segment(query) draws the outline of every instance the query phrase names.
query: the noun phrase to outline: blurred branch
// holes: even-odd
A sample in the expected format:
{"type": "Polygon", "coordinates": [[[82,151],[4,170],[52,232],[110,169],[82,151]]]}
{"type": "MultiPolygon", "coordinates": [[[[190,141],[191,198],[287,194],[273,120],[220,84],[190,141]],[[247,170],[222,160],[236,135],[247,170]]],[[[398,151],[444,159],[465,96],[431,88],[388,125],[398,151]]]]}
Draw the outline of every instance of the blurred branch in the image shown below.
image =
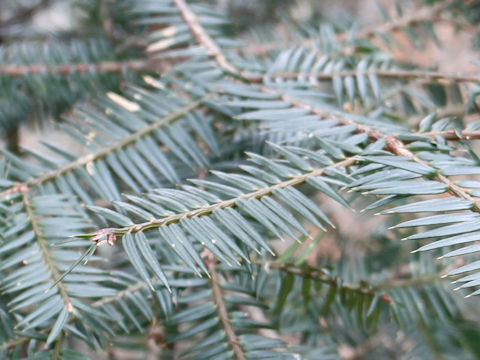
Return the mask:
{"type": "Polygon", "coordinates": [[[9,18],[6,20],[0,23],[0,27],[5,27],[10,26],[14,24],[22,22],[24,23],[34,15],[40,10],[50,4],[50,0],[42,0],[37,4],[30,7],[22,7],[9,18]]]}
{"type": "Polygon", "coordinates": [[[160,70],[164,62],[156,60],[140,59],[133,59],[135,60],[119,61],[108,61],[96,63],[81,63],[71,64],[49,65],[42,64],[24,65],[0,65],[0,75],[17,76],[50,74],[61,75],[68,75],[76,73],[88,73],[103,72],[112,73],[121,72],[125,70],[136,71],[151,71],[160,70]]]}
{"type": "Polygon", "coordinates": [[[414,135],[433,137],[441,136],[447,140],[453,141],[462,140],[471,140],[480,139],[480,130],[462,130],[464,131],[459,130],[451,129],[453,130],[448,130],[435,132],[431,132],[417,133],[414,135]]]}
{"type": "MultiPolygon", "coordinates": [[[[429,7],[424,7],[414,12],[409,12],[408,15],[401,17],[379,25],[375,25],[361,29],[355,35],[360,38],[366,38],[371,39],[376,37],[380,33],[391,33],[399,31],[403,28],[407,28],[416,25],[417,23],[441,21],[445,21],[446,20],[440,17],[440,12],[455,2],[457,0],[444,0],[433,6],[429,7]]],[[[337,36],[337,41],[344,42],[348,40],[348,33],[343,33],[338,35],[337,36]]]]}
{"type": "MultiPolygon", "coordinates": [[[[456,1],[454,0],[444,0],[436,5],[429,7],[423,7],[417,11],[385,23],[378,24],[366,27],[359,30],[355,33],[355,38],[366,39],[372,39],[377,37],[381,33],[394,33],[399,31],[403,28],[411,27],[423,22],[451,22],[451,20],[441,17],[440,14],[444,9],[456,1]]],[[[241,49],[247,53],[263,56],[270,51],[280,48],[287,48],[293,45],[297,45],[305,47],[312,47],[317,42],[311,39],[307,39],[298,44],[294,44],[285,42],[280,44],[273,42],[264,44],[254,43],[241,49]]],[[[349,41],[349,33],[336,33],[335,41],[339,43],[344,43],[349,41]]]]}
{"type": "MultiPolygon", "coordinates": [[[[342,124],[355,126],[358,132],[366,133],[369,137],[375,140],[381,139],[385,140],[385,147],[395,155],[404,156],[417,163],[429,166],[427,162],[421,159],[409,150],[405,144],[393,134],[387,134],[370,126],[364,125],[344,116],[313,107],[309,104],[301,101],[296,98],[284,94],[280,94],[275,90],[264,86],[261,90],[267,93],[277,93],[281,99],[291,104],[296,107],[307,109],[311,112],[322,116],[333,117],[342,124]]],[[[198,42],[205,48],[221,67],[228,72],[248,78],[248,76],[231,64],[218,46],[202,26],[194,14],[190,9],[184,0],[174,0],[175,5],[178,7],[185,21],[198,42]]],[[[472,211],[480,212],[480,205],[475,202],[473,197],[453,182],[447,177],[441,174],[437,174],[432,178],[446,185],[450,193],[459,198],[470,201],[474,204],[472,211]]],[[[175,216],[139,225],[135,230],[142,231],[154,227],[158,227],[166,224],[170,221],[176,221],[175,216]]],[[[299,176],[290,180],[289,186],[303,183],[307,177],[318,172],[314,171],[307,174],[306,177],[299,176]]],[[[434,11],[439,11],[452,3],[454,0],[447,0],[433,7],[434,11]]],[[[357,160],[354,158],[346,159],[342,162],[335,164],[342,167],[348,166],[357,160]]],[[[129,226],[128,228],[114,229],[113,234],[118,235],[133,231],[129,226]]],[[[402,76],[409,76],[418,77],[421,72],[411,71],[406,73],[402,73],[402,76]]],[[[253,197],[262,196],[264,193],[262,191],[251,194],[253,197]]],[[[204,208],[198,214],[196,210],[190,213],[194,216],[203,214],[204,208]]],[[[392,72],[392,77],[397,77],[396,72],[392,72]]],[[[274,189],[270,187],[265,194],[274,189]]],[[[433,77],[433,73],[429,73],[428,76],[433,77]]],[[[323,172],[320,168],[318,175],[323,172]]],[[[220,206],[218,202],[215,206],[220,206]]]]}
{"type": "Polygon", "coordinates": [[[291,264],[282,264],[275,261],[267,263],[267,265],[259,261],[259,265],[263,265],[271,269],[276,269],[294,275],[303,277],[326,284],[364,295],[379,295],[380,300],[389,305],[393,303],[393,299],[386,293],[378,294],[376,289],[372,288],[366,288],[359,285],[355,286],[355,285],[344,284],[340,282],[337,276],[328,276],[323,270],[308,266],[298,267],[291,264]]]}
{"type": "Polygon", "coordinates": [[[186,0],[174,0],[174,3],[181,13],[182,17],[188,26],[190,30],[198,42],[203,45],[209,54],[214,57],[217,62],[221,67],[230,72],[235,73],[239,73],[237,69],[231,64],[222,52],[219,47],[208,34],[200,23],[193,11],[189,7],[185,1],[186,0]]]}
{"type": "MultiPolygon", "coordinates": [[[[342,77],[363,75],[367,76],[372,75],[384,78],[399,79],[420,79],[451,82],[480,82],[480,74],[473,74],[457,72],[456,73],[448,72],[413,70],[393,70],[371,69],[365,70],[351,70],[329,73],[293,73],[289,72],[273,74],[267,76],[288,79],[294,79],[301,75],[314,78],[318,80],[328,80],[338,76],[342,77]]],[[[252,82],[262,82],[262,79],[257,76],[242,75],[252,82]]]]}
{"type": "Polygon", "coordinates": [[[38,177],[34,177],[25,182],[15,184],[11,187],[1,192],[0,193],[0,199],[4,197],[19,192],[26,194],[30,188],[40,185],[57,177],[73,170],[78,167],[83,166],[89,163],[97,160],[107,155],[112,152],[122,148],[136,141],[146,135],[154,131],[159,127],[169,124],[181,118],[186,114],[200,106],[203,100],[198,100],[188,104],[181,109],[144,127],[121,138],[109,146],[97,151],[79,158],[56,169],[42,174],[38,177]]]}
{"type": "Polygon", "coordinates": [[[208,271],[210,275],[210,281],[213,299],[217,309],[220,323],[224,330],[226,335],[227,341],[231,348],[234,355],[237,360],[246,360],[247,358],[245,353],[240,344],[238,336],[233,328],[224,298],[221,287],[220,277],[216,269],[217,262],[215,256],[210,252],[208,252],[205,260],[208,271]]]}

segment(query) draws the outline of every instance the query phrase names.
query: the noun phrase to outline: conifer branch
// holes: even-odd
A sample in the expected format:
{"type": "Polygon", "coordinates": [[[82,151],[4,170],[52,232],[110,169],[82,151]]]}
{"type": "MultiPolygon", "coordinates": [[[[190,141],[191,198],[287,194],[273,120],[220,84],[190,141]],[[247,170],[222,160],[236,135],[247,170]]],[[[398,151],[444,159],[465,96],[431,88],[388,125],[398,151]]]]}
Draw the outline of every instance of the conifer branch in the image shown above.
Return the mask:
{"type": "Polygon", "coordinates": [[[188,26],[197,42],[204,47],[208,54],[212,56],[222,69],[230,73],[238,75],[252,82],[261,82],[263,76],[246,73],[241,71],[232,64],[223,53],[221,49],[214,40],[207,32],[198,20],[197,17],[184,0],[174,0],[174,4],[177,6],[181,13],[182,17],[188,26]]]}
{"type": "MultiPolygon", "coordinates": [[[[388,22],[377,24],[360,29],[355,34],[355,38],[360,39],[373,39],[379,36],[377,34],[394,33],[400,31],[405,28],[411,27],[417,24],[427,22],[453,22],[440,16],[443,10],[452,4],[455,0],[445,0],[433,6],[427,6],[416,11],[388,22]]],[[[265,56],[268,52],[279,48],[278,43],[271,42],[269,43],[259,43],[249,45],[246,49],[242,49],[247,53],[261,56],[265,56]]],[[[338,43],[346,43],[349,39],[349,34],[345,32],[336,34],[334,40],[338,43]]],[[[317,42],[316,40],[306,39],[299,44],[292,44],[299,45],[303,47],[310,48],[314,46],[317,42]]],[[[292,46],[291,43],[284,42],[279,47],[288,48],[292,46]]],[[[463,24],[466,28],[470,26],[463,24]]]]}
{"type": "MultiPolygon", "coordinates": [[[[301,73],[302,75],[320,80],[330,80],[336,77],[345,77],[349,76],[356,77],[360,75],[370,76],[371,75],[382,78],[399,79],[411,80],[416,79],[422,79],[428,82],[434,81],[457,82],[480,82],[480,75],[476,74],[471,74],[459,72],[447,72],[433,71],[413,70],[368,69],[364,70],[348,70],[329,73],[301,73]]],[[[280,72],[269,75],[270,77],[289,79],[297,79],[300,73],[280,72]]],[[[259,76],[246,76],[249,81],[257,83],[263,81],[257,77],[259,76]]]]}
{"type": "MultiPolygon", "coordinates": [[[[420,159],[407,148],[404,143],[393,135],[383,136],[387,143],[387,148],[393,153],[397,155],[407,157],[413,161],[417,163],[429,166],[428,162],[420,159]]],[[[446,185],[450,193],[462,199],[470,201],[473,205],[472,211],[480,212],[480,204],[477,203],[474,198],[444,175],[438,174],[432,178],[446,185]]]]}
{"type": "MultiPolygon", "coordinates": [[[[428,162],[420,159],[408,149],[404,142],[398,139],[395,134],[387,134],[370,126],[360,124],[353,120],[337,113],[313,107],[307,103],[303,103],[297,99],[290,96],[280,94],[283,101],[290,102],[293,106],[308,109],[313,113],[321,116],[324,118],[332,118],[345,125],[352,125],[356,127],[358,132],[365,133],[373,140],[377,140],[382,139],[386,141],[386,148],[391,152],[397,155],[406,157],[417,163],[429,166],[428,162]]],[[[480,212],[480,204],[477,203],[474,198],[453,182],[448,177],[438,174],[432,178],[446,185],[450,193],[462,199],[472,202],[473,206],[472,210],[476,212],[480,212]]],[[[265,91],[272,92],[272,89],[264,88],[265,91]]]]}
{"type": "Polygon", "coordinates": [[[204,46],[207,51],[209,55],[213,56],[219,65],[226,70],[233,73],[238,73],[238,70],[233,66],[222,52],[219,47],[215,42],[208,34],[198,20],[197,16],[193,12],[188,5],[185,0],[174,0],[174,4],[177,6],[181,13],[182,17],[197,41],[204,46]]]}
{"type": "Polygon", "coordinates": [[[228,343],[232,349],[234,355],[237,360],[246,360],[247,358],[244,351],[240,345],[239,339],[231,323],[231,320],[225,303],[224,298],[220,284],[220,278],[217,272],[216,267],[217,262],[215,256],[210,252],[208,252],[205,260],[208,271],[210,275],[210,279],[209,279],[211,286],[213,299],[217,309],[220,322],[225,332],[228,343]]]}
{"type": "Polygon", "coordinates": [[[68,312],[72,312],[74,311],[71,298],[70,298],[64,285],[61,281],[57,281],[62,276],[56,266],[55,262],[52,258],[52,254],[47,241],[44,236],[33,207],[26,187],[22,193],[22,199],[25,211],[30,223],[43,259],[51,275],[52,282],[55,283],[58,290],[68,312]]]}
{"type": "Polygon", "coordinates": [[[4,343],[0,344],[0,351],[7,350],[11,349],[17,346],[27,342],[30,340],[32,340],[27,337],[17,337],[17,338],[10,340],[4,343]]]}
{"type": "Polygon", "coordinates": [[[297,186],[304,184],[309,178],[323,175],[328,168],[342,168],[354,165],[358,160],[357,156],[353,156],[324,168],[315,169],[309,172],[299,175],[292,176],[291,179],[283,181],[273,185],[245,194],[196,209],[170,215],[158,219],[154,219],[147,222],[135,224],[120,228],[109,228],[98,230],[95,237],[96,240],[107,236],[122,236],[128,233],[136,233],[165,226],[176,223],[185,218],[190,218],[199,217],[211,214],[214,210],[236,207],[237,202],[240,200],[259,199],[263,197],[272,195],[275,190],[297,186]]]}
{"type": "Polygon", "coordinates": [[[475,140],[480,139],[480,130],[458,130],[451,129],[453,130],[447,130],[435,132],[431,132],[415,133],[415,135],[423,136],[427,136],[433,138],[440,136],[446,139],[451,141],[466,140],[475,140]]]}
{"type": "MultiPolygon", "coordinates": [[[[242,73],[228,61],[218,46],[205,30],[199,22],[184,0],[174,0],[182,15],[198,42],[208,50],[220,66],[229,72],[241,75],[248,78],[248,75],[242,73]]],[[[375,140],[384,139],[386,142],[386,148],[394,154],[407,157],[413,161],[421,164],[428,165],[427,162],[420,159],[408,149],[404,143],[393,135],[388,135],[372,127],[361,124],[345,117],[335,116],[342,124],[355,126],[359,132],[367,133],[369,137],[375,140]]],[[[471,196],[445,176],[438,174],[433,178],[446,185],[449,192],[458,197],[470,201],[474,204],[473,211],[480,212],[480,204],[476,204],[472,196],[471,196]]],[[[171,218],[169,221],[175,222],[181,220],[175,218],[178,214],[159,220],[153,220],[151,223],[135,225],[131,228],[118,229],[113,232],[116,236],[127,232],[136,231],[142,231],[154,227],[162,226],[170,222],[165,220],[171,218]]],[[[317,109],[288,96],[279,94],[283,100],[291,103],[292,105],[308,109],[313,113],[323,116],[330,116],[331,114],[321,109],[317,109]]],[[[447,0],[433,7],[435,11],[439,11],[452,3],[454,0],[447,0]]],[[[202,209],[191,211],[195,216],[202,216],[195,213],[203,214],[202,209]]],[[[262,91],[269,92],[276,91],[266,87],[262,87],[262,91]]],[[[226,202],[222,202],[211,206],[217,206],[226,202]]]]}
{"type": "Polygon", "coordinates": [[[72,162],[62,166],[55,170],[45,173],[40,176],[27,181],[23,183],[17,183],[10,188],[0,193],[0,198],[37,186],[70,172],[79,167],[83,166],[100,159],[106,156],[110,153],[133,143],[143,137],[151,133],[158,128],[174,122],[201,105],[205,97],[199,100],[191,102],[182,108],[159,120],[135,131],[113,143],[113,144],[98,151],[79,158],[72,162]]]}
{"type": "Polygon", "coordinates": [[[438,274],[430,274],[422,276],[402,279],[389,279],[383,282],[379,283],[373,285],[373,288],[377,290],[384,290],[396,288],[401,288],[412,287],[422,285],[430,284],[434,281],[443,281],[445,278],[439,278],[438,274]]]}
{"type": "MultiPolygon", "coordinates": [[[[121,299],[126,297],[133,293],[137,292],[145,288],[149,288],[149,285],[145,282],[139,282],[129,286],[125,289],[112,296],[102,298],[102,299],[92,303],[91,306],[95,308],[97,308],[103,306],[121,299]]],[[[152,283],[156,282],[160,283],[161,282],[155,279],[151,279],[152,283]]]]}
{"type": "Polygon", "coordinates": [[[67,75],[91,73],[119,73],[123,71],[135,71],[139,72],[146,71],[159,71],[166,63],[158,60],[142,59],[133,59],[135,60],[117,61],[106,61],[95,63],[78,63],[53,65],[45,64],[19,65],[12,65],[8,64],[0,65],[0,75],[17,77],[21,76],[40,75],[67,75]]]}
{"type": "MultiPolygon", "coordinates": [[[[419,23],[442,21],[445,20],[440,17],[440,13],[454,2],[456,0],[444,0],[433,6],[426,6],[418,10],[407,13],[407,15],[397,18],[385,23],[364,28],[360,30],[356,33],[356,37],[366,39],[371,39],[377,37],[379,34],[392,33],[400,31],[404,28],[412,27],[419,23]]],[[[337,36],[336,40],[339,41],[344,42],[348,40],[348,34],[342,33],[337,36]]]]}
{"type": "Polygon", "coordinates": [[[266,263],[259,263],[270,269],[277,269],[286,273],[306,278],[332,286],[344,289],[348,291],[355,292],[364,295],[379,295],[380,300],[389,305],[395,301],[387,294],[385,293],[378,294],[378,291],[374,285],[372,288],[366,288],[359,285],[356,286],[347,284],[339,283],[338,278],[333,276],[327,276],[323,270],[311,267],[306,267],[300,268],[294,265],[288,264],[283,264],[276,261],[266,263]]]}

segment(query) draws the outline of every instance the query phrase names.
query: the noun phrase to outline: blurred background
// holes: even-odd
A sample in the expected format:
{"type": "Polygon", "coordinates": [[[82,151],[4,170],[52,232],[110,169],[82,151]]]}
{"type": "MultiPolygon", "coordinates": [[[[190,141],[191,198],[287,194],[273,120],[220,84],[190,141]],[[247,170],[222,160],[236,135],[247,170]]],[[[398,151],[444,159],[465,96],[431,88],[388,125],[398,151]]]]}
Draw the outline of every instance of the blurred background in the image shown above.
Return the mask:
{"type": "MultiPolygon", "coordinates": [[[[43,76],[28,77],[27,70],[12,71],[11,65],[29,65],[96,64],[106,61],[121,62],[144,57],[142,35],[142,27],[131,23],[121,10],[122,1],[106,0],[0,0],[0,66],[0,98],[0,135],[3,145],[12,151],[19,151],[19,144],[29,144],[30,134],[46,126],[51,127],[68,114],[73,105],[96,93],[117,90],[127,81],[138,81],[140,71],[132,71],[127,66],[120,71],[105,73],[96,71],[93,65],[89,71],[78,74],[43,76]]],[[[334,25],[335,30],[367,28],[395,20],[404,12],[434,3],[439,1],[401,0],[323,0],[218,0],[218,6],[223,8],[234,22],[234,30],[246,43],[253,44],[248,48],[260,56],[273,35],[281,34],[287,44],[291,44],[310,33],[322,32],[318,25],[323,20],[334,25]],[[294,27],[293,23],[301,23],[302,27],[294,27]]],[[[428,41],[411,41],[416,35],[407,28],[394,34],[396,45],[373,40],[380,47],[390,47],[394,60],[440,70],[470,72],[476,71],[479,67],[471,60],[478,58],[473,51],[479,42],[477,24],[480,17],[480,1],[476,0],[451,1],[456,4],[448,21],[435,21],[433,27],[421,24],[415,31],[435,33],[428,41]],[[455,12],[466,12],[468,23],[455,21],[455,12]]]]}

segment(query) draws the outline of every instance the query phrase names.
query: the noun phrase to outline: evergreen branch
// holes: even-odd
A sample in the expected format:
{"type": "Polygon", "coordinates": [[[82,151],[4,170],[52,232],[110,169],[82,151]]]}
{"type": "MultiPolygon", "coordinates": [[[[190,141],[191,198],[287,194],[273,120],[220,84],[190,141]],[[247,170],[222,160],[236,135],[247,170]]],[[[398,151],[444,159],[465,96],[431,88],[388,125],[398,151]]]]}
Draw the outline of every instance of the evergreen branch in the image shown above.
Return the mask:
{"type": "Polygon", "coordinates": [[[174,0],[174,4],[177,6],[180,11],[182,17],[192,33],[198,42],[203,45],[209,54],[214,57],[218,64],[223,68],[230,72],[234,73],[238,73],[238,71],[228,60],[222,52],[219,47],[215,42],[208,34],[198,20],[197,17],[187,4],[185,0],[174,0]]]}
{"type": "MultiPolygon", "coordinates": [[[[337,276],[327,276],[323,270],[308,266],[300,268],[292,264],[283,264],[276,261],[266,263],[266,265],[260,262],[259,265],[263,265],[267,268],[272,269],[277,269],[284,272],[313,280],[332,286],[341,288],[364,295],[369,295],[376,296],[378,291],[376,285],[369,289],[364,287],[340,283],[339,284],[337,276]]],[[[382,293],[379,297],[381,301],[382,301],[389,305],[393,303],[393,299],[386,293],[382,293]]]]}
{"type": "MultiPolygon", "coordinates": [[[[342,284],[337,283],[338,278],[325,276],[325,272],[321,269],[311,267],[307,267],[306,269],[296,267],[295,265],[285,264],[281,264],[277,262],[272,262],[267,264],[269,268],[274,268],[300,276],[305,276],[323,283],[341,287],[348,290],[368,295],[376,295],[379,291],[397,288],[402,288],[415,286],[429,284],[433,281],[443,281],[444,278],[439,278],[437,274],[430,274],[423,276],[404,279],[390,279],[384,282],[370,284],[371,288],[365,288],[358,285],[342,284]]],[[[380,296],[381,300],[389,304],[393,303],[393,299],[389,295],[384,293],[380,296]]]]}
{"type": "MultiPolygon", "coordinates": [[[[465,82],[480,82],[480,75],[457,72],[444,72],[434,71],[412,70],[394,70],[372,69],[368,69],[364,70],[349,70],[330,73],[302,73],[302,75],[315,78],[319,80],[330,80],[336,77],[341,77],[365,75],[367,76],[371,75],[383,78],[400,79],[423,79],[427,81],[465,82]]],[[[289,79],[294,79],[298,78],[299,73],[284,72],[269,75],[269,76],[289,79]]],[[[251,82],[263,82],[258,76],[251,76],[245,75],[251,82]]]]}
{"type": "Polygon", "coordinates": [[[25,210],[33,231],[39,248],[45,263],[51,275],[52,281],[58,289],[62,299],[68,312],[73,312],[73,308],[72,301],[63,283],[57,280],[62,276],[56,266],[51,254],[48,243],[44,237],[42,230],[34,212],[33,206],[29,198],[29,194],[25,188],[22,192],[22,199],[25,210]]]}
{"type": "MultiPolygon", "coordinates": [[[[393,20],[379,25],[375,25],[359,30],[356,34],[357,37],[371,39],[376,37],[382,33],[392,33],[400,31],[405,28],[411,27],[419,23],[441,21],[445,20],[440,17],[440,13],[446,8],[455,2],[455,0],[445,0],[433,6],[428,6],[393,20]]],[[[344,42],[348,40],[348,34],[344,33],[338,35],[336,39],[341,42],[344,42]]]]}
{"type": "MultiPolygon", "coordinates": [[[[400,156],[404,156],[408,158],[417,163],[425,165],[430,165],[425,161],[420,159],[407,148],[404,143],[393,135],[388,135],[383,137],[386,140],[388,149],[393,153],[400,156]]],[[[432,178],[446,185],[450,193],[459,198],[470,201],[473,204],[472,211],[480,212],[480,204],[477,203],[474,198],[465,191],[459,186],[453,182],[447,177],[441,174],[438,174],[432,178]]]]}
{"type": "Polygon", "coordinates": [[[104,157],[112,152],[120,149],[130,144],[151,133],[159,127],[169,124],[181,118],[185,115],[201,105],[205,97],[201,99],[190,103],[179,110],[165,117],[122,138],[118,141],[109,146],[98,151],[84,156],[55,170],[45,173],[40,176],[27,181],[23,183],[17,183],[10,188],[0,193],[0,198],[16,193],[20,191],[24,192],[28,189],[42,184],[67,173],[81,166],[84,166],[99,159],[104,157]]]}
{"type": "Polygon", "coordinates": [[[12,76],[16,77],[20,76],[41,75],[69,75],[81,73],[118,73],[126,70],[133,71],[159,71],[164,63],[158,60],[142,59],[133,59],[135,60],[119,61],[106,61],[95,63],[78,63],[53,65],[45,64],[21,65],[0,65],[0,75],[12,76]]]}
{"type": "MultiPolygon", "coordinates": [[[[427,22],[452,22],[440,16],[440,13],[454,2],[454,0],[445,0],[436,5],[428,7],[424,7],[420,10],[385,23],[378,24],[363,28],[356,32],[355,37],[359,39],[373,39],[382,33],[394,33],[400,31],[404,28],[415,26],[417,24],[427,22]]],[[[271,42],[267,44],[250,44],[245,50],[246,53],[262,56],[266,55],[270,51],[278,49],[278,44],[274,42],[271,42]]],[[[336,34],[334,40],[338,43],[346,43],[349,39],[349,34],[345,32],[336,34]]],[[[301,42],[300,46],[310,48],[316,44],[316,40],[306,39],[301,42]]],[[[281,45],[284,49],[292,46],[292,44],[286,42],[281,45]]]]}
{"type": "Polygon", "coordinates": [[[24,337],[22,336],[23,337],[18,337],[14,339],[8,341],[2,344],[0,344],[0,351],[4,350],[8,350],[13,348],[19,345],[21,345],[29,341],[30,340],[28,337],[24,337]]]}
{"type": "Polygon", "coordinates": [[[384,282],[378,283],[373,285],[373,289],[378,290],[382,290],[396,288],[402,288],[428,284],[432,283],[434,281],[441,281],[445,278],[439,278],[437,274],[430,274],[422,276],[403,279],[390,279],[384,282]]]}
{"type": "Polygon", "coordinates": [[[261,82],[263,78],[261,75],[255,75],[246,73],[241,71],[232,64],[223,53],[221,49],[213,39],[207,32],[198,20],[196,16],[185,1],[186,0],[174,0],[174,4],[178,7],[183,18],[198,43],[202,45],[206,49],[207,53],[213,57],[220,67],[230,73],[238,75],[252,82],[261,82]]]}
{"type": "MultiPolygon", "coordinates": [[[[208,34],[198,21],[196,17],[184,0],[173,0],[180,10],[184,19],[197,40],[201,44],[212,54],[219,65],[226,70],[232,73],[244,75],[228,61],[218,46],[208,34]]],[[[420,159],[407,148],[404,143],[393,135],[388,135],[371,127],[356,122],[350,119],[343,117],[338,117],[338,120],[345,125],[352,125],[356,126],[359,132],[367,133],[374,140],[385,139],[387,149],[396,155],[405,156],[415,162],[422,164],[428,164],[420,159]]],[[[476,204],[472,196],[471,196],[445,176],[438,174],[433,178],[447,186],[449,192],[458,197],[472,202],[474,205],[473,210],[480,213],[480,204],[476,204]]],[[[138,230],[135,227],[135,231],[142,231],[153,227],[157,227],[169,223],[166,219],[171,218],[173,223],[181,219],[174,219],[178,214],[159,220],[154,220],[149,223],[139,225],[138,230]]],[[[309,105],[287,96],[282,95],[282,100],[293,103],[292,105],[310,109],[312,113],[314,113],[325,116],[325,111],[313,108],[309,105]]],[[[436,9],[442,9],[450,4],[453,0],[447,0],[435,6],[436,9]]],[[[127,232],[131,232],[134,228],[124,228],[123,232],[113,232],[116,234],[122,234],[127,232]]],[[[192,213],[202,213],[202,209],[192,211],[192,213]]],[[[262,91],[271,92],[271,89],[266,88],[262,88],[262,91]]],[[[218,206],[218,204],[212,206],[218,206]]]]}
{"type": "MultiPolygon", "coordinates": [[[[428,165],[428,163],[419,158],[409,150],[403,141],[399,140],[395,134],[387,134],[370,126],[360,124],[353,120],[344,116],[339,115],[337,112],[325,111],[325,110],[313,107],[307,103],[304,103],[295,98],[283,94],[279,94],[282,100],[288,102],[297,107],[308,109],[313,113],[321,116],[324,118],[332,118],[344,125],[352,125],[356,127],[358,132],[365,133],[374,141],[382,139],[386,141],[386,148],[391,152],[397,155],[406,157],[419,164],[428,165]]],[[[473,206],[472,210],[476,212],[480,212],[480,204],[476,203],[475,199],[444,175],[438,174],[432,178],[446,185],[450,193],[462,199],[472,202],[473,206]]],[[[267,92],[272,92],[272,90],[267,88],[261,88],[267,92]]]]}
{"type": "MultiPolygon", "coordinates": [[[[109,228],[98,230],[94,239],[96,240],[106,236],[112,239],[109,243],[113,243],[113,238],[127,234],[140,232],[165,226],[176,223],[185,218],[191,218],[204,216],[209,214],[218,209],[223,209],[236,206],[236,203],[240,200],[259,199],[263,197],[272,195],[275,190],[298,186],[303,184],[310,178],[323,175],[328,168],[342,168],[351,166],[357,163],[358,159],[356,156],[353,156],[324,168],[315,169],[309,172],[293,176],[289,179],[267,187],[248,193],[243,194],[237,197],[231,198],[206,206],[201,207],[197,209],[174,214],[158,219],[153,219],[147,222],[140,223],[120,228],[109,228]]],[[[100,241],[98,244],[104,243],[100,241]]]]}
{"type": "MultiPolygon", "coordinates": [[[[452,73],[431,71],[409,70],[396,70],[368,69],[366,70],[359,70],[343,71],[331,73],[325,73],[303,74],[307,76],[313,76],[320,80],[325,79],[332,79],[337,76],[341,77],[362,75],[375,75],[381,77],[399,79],[414,79],[443,80],[451,82],[480,82],[480,76],[475,74],[452,73]]],[[[201,25],[196,16],[188,6],[185,0],[174,0],[174,2],[179,9],[185,22],[186,22],[198,43],[202,45],[221,67],[227,71],[234,74],[240,75],[253,83],[263,83],[263,76],[254,74],[244,73],[232,64],[223,53],[221,49],[201,25]]],[[[453,1],[449,0],[435,6],[430,9],[432,13],[436,13],[449,5],[453,1]]],[[[408,19],[404,19],[401,23],[408,23],[426,17],[421,11],[420,13],[408,19]]],[[[299,74],[291,73],[281,73],[274,76],[285,78],[296,78],[299,74]]],[[[391,25],[395,23],[389,23],[386,25],[391,25]]],[[[401,26],[397,24],[395,27],[401,26]]]]}
{"type": "Polygon", "coordinates": [[[216,269],[216,260],[214,255],[209,251],[206,257],[206,265],[210,275],[210,279],[209,280],[211,284],[213,300],[217,308],[219,319],[222,326],[225,332],[228,344],[230,345],[235,356],[239,360],[246,360],[247,358],[241,346],[238,338],[231,323],[227,308],[225,303],[220,285],[220,279],[216,269]]]}
{"type": "Polygon", "coordinates": [[[471,140],[480,139],[480,130],[457,130],[453,129],[451,130],[447,130],[435,132],[431,132],[415,133],[415,135],[432,137],[433,138],[440,136],[448,140],[454,141],[461,140],[471,140]]]}
{"type": "MultiPolygon", "coordinates": [[[[115,295],[113,296],[105,297],[91,304],[92,307],[97,308],[103,306],[121,299],[131,294],[141,290],[145,288],[149,288],[149,285],[145,282],[139,282],[129,286],[124,290],[120,291],[115,295]]],[[[155,279],[152,279],[152,282],[155,282],[155,279]]]]}

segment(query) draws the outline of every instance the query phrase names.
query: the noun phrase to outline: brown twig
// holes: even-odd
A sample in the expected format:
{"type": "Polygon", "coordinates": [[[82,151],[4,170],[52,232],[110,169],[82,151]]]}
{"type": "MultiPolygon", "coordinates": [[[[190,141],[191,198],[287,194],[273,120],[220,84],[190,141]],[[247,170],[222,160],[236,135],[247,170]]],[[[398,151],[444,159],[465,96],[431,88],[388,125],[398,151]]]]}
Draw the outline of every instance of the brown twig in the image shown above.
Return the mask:
{"type": "MultiPolygon", "coordinates": [[[[480,82],[480,75],[457,72],[456,73],[435,71],[410,70],[382,69],[368,69],[366,70],[348,70],[330,73],[299,73],[281,72],[267,75],[269,77],[287,79],[296,79],[300,75],[318,80],[330,80],[336,77],[356,77],[360,75],[368,76],[371,75],[382,78],[401,79],[409,80],[410,79],[423,79],[427,81],[463,82],[480,82]]],[[[252,82],[258,83],[264,80],[255,75],[250,77],[246,74],[243,76],[252,82]]]]}
{"type": "Polygon", "coordinates": [[[159,71],[165,63],[157,60],[141,59],[134,59],[136,60],[118,61],[107,61],[96,63],[81,63],[50,65],[43,64],[23,65],[0,65],[0,75],[13,76],[40,75],[68,75],[80,73],[118,73],[126,70],[133,71],[159,71]]]}
{"type": "Polygon", "coordinates": [[[219,319],[225,333],[228,343],[232,349],[234,355],[237,360],[246,360],[247,358],[244,351],[240,345],[238,337],[231,323],[231,320],[229,316],[220,284],[220,277],[216,269],[217,262],[215,257],[212,253],[208,251],[205,261],[207,269],[211,277],[209,280],[211,284],[213,299],[217,308],[219,319]]]}
{"type": "Polygon", "coordinates": [[[263,77],[242,72],[238,69],[228,60],[214,40],[210,37],[201,24],[196,16],[184,0],[174,0],[174,3],[180,11],[182,17],[188,26],[194,37],[216,61],[223,69],[229,72],[243,77],[251,81],[256,82],[260,82],[263,77]]]}
{"type": "MultiPolygon", "coordinates": [[[[312,268],[308,268],[307,270],[292,266],[288,264],[283,264],[276,262],[270,262],[265,265],[263,262],[258,265],[264,265],[269,268],[278,269],[285,272],[295,275],[312,279],[331,286],[335,286],[350,291],[358,293],[364,295],[377,295],[377,291],[374,286],[371,288],[366,288],[358,285],[358,286],[346,284],[339,284],[338,277],[326,276],[324,271],[320,269],[312,268]]],[[[394,302],[392,298],[386,293],[381,293],[379,299],[389,305],[394,302]]]]}
{"type": "Polygon", "coordinates": [[[416,133],[413,135],[426,136],[433,138],[440,136],[446,139],[451,141],[466,140],[471,140],[480,139],[480,130],[462,130],[456,131],[458,130],[447,130],[435,132],[430,132],[416,133]]]}

